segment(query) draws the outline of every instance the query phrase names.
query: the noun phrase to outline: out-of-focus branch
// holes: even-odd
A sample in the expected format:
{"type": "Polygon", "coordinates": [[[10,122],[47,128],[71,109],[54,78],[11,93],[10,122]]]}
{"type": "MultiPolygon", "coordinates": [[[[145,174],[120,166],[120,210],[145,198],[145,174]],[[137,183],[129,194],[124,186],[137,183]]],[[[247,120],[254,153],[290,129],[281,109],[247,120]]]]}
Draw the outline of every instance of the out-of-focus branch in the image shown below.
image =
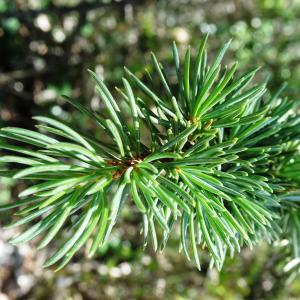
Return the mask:
{"type": "Polygon", "coordinates": [[[6,85],[16,80],[21,80],[30,77],[34,76],[37,74],[43,74],[49,72],[49,69],[46,69],[39,71],[32,69],[29,69],[25,70],[18,70],[6,73],[4,73],[0,74],[0,86],[6,85]]]}
{"type": "MultiPolygon", "coordinates": [[[[50,73],[54,73],[57,72],[57,67],[54,67],[48,66],[45,68],[40,70],[32,69],[22,69],[9,72],[5,73],[0,73],[0,87],[5,86],[17,80],[23,80],[27,78],[38,76],[50,73]]],[[[63,69],[67,66],[69,67],[67,68],[76,68],[81,65],[80,64],[80,63],[67,63],[59,65],[62,70],[63,69]]]]}

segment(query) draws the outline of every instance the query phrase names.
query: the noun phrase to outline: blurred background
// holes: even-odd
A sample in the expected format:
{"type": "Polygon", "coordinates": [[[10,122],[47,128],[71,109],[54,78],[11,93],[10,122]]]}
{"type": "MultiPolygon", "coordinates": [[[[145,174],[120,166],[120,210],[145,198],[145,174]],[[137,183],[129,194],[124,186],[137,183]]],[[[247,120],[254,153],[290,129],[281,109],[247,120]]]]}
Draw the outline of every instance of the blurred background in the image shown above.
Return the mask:
{"type": "MultiPolygon", "coordinates": [[[[300,0],[190,0],[154,1],[148,0],[128,1],[32,0],[0,0],[0,126],[21,126],[30,129],[34,128],[33,115],[50,115],[63,120],[82,130],[88,130],[99,136],[92,124],[64,102],[60,95],[67,94],[96,109],[101,109],[101,103],[94,95],[93,84],[86,71],[89,67],[103,77],[111,89],[120,84],[124,64],[142,77],[144,67],[150,68],[150,50],[154,51],[160,60],[171,66],[171,43],[174,39],[182,51],[188,43],[195,47],[203,33],[209,32],[209,54],[210,58],[227,39],[233,38],[226,60],[238,60],[240,70],[245,71],[255,66],[261,66],[262,70],[255,80],[270,75],[269,88],[274,91],[284,81],[288,82],[288,88],[284,93],[299,100],[300,89],[300,0]]],[[[20,230],[0,230],[0,300],[15,299],[68,299],[72,300],[101,299],[252,299],[300,299],[300,280],[286,284],[288,274],[283,272],[282,262],[284,241],[272,247],[263,243],[252,250],[243,250],[240,256],[233,259],[228,258],[221,273],[208,269],[208,257],[204,250],[201,256],[203,269],[200,273],[179,253],[176,234],[163,254],[155,253],[149,248],[142,250],[142,240],[139,236],[139,215],[127,206],[107,248],[100,251],[93,260],[86,260],[83,249],[66,268],[58,273],[42,268],[43,262],[55,246],[55,242],[45,250],[37,253],[34,242],[17,247],[10,245],[7,241],[20,230]]],[[[23,186],[3,177],[0,181],[0,203],[14,200],[23,186]]],[[[1,229],[14,217],[9,213],[1,213],[0,218],[1,229]]]]}

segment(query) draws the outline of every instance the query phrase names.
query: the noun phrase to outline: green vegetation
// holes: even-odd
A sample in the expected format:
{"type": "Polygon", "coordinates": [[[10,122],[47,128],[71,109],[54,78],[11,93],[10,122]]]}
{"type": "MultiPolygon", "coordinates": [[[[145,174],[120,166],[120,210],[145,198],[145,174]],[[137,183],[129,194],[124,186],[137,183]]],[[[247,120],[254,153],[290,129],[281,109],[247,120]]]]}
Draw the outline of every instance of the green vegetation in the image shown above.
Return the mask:
{"type": "MultiPolygon", "coordinates": [[[[24,1],[0,0],[0,127],[22,128],[49,138],[41,144],[39,138],[22,135],[22,142],[8,137],[20,138],[20,133],[2,130],[1,142],[7,149],[1,149],[0,206],[4,208],[0,213],[0,299],[98,299],[100,295],[107,299],[299,299],[299,281],[297,275],[299,267],[299,212],[299,158],[291,150],[300,130],[296,120],[299,113],[299,65],[300,33],[299,20],[300,0],[210,1],[164,1],[62,0],[24,1]],[[170,203],[157,201],[158,211],[165,220],[177,217],[170,231],[155,214],[150,221],[148,199],[157,200],[152,191],[146,199],[138,181],[133,179],[138,170],[136,161],[124,189],[127,194],[111,231],[104,244],[95,251],[90,251],[100,226],[109,216],[111,202],[129,164],[109,165],[114,170],[99,176],[106,192],[107,207],[89,237],[68,250],[70,262],[57,273],[51,271],[61,266],[66,255],[50,269],[43,270],[42,265],[67,243],[83,220],[75,219],[85,214],[92,202],[82,204],[77,212],[65,210],[56,217],[61,223],[55,229],[50,219],[47,230],[36,231],[39,223],[56,211],[55,205],[78,177],[87,177],[73,186],[77,189],[89,182],[89,169],[104,168],[103,164],[94,161],[98,155],[106,161],[133,161],[126,146],[128,137],[133,158],[140,152],[143,159],[182,133],[179,143],[172,144],[161,152],[178,153],[173,157],[150,161],[151,167],[138,167],[174,196],[176,209],[170,203]],[[241,94],[252,89],[257,105],[258,114],[251,123],[239,125],[242,121],[251,122],[239,114],[246,114],[243,100],[230,108],[234,120],[212,114],[225,99],[203,113],[200,108],[187,108],[185,98],[194,99],[194,73],[200,41],[209,32],[207,52],[207,65],[211,67],[221,45],[232,39],[222,60],[219,74],[203,99],[207,99],[230,71],[234,73],[220,95],[234,82],[253,70],[253,76],[241,94]],[[198,237],[199,227],[196,203],[184,198],[189,190],[177,189],[171,183],[183,182],[187,172],[192,178],[186,178],[199,190],[211,196],[210,201],[220,201],[222,209],[213,202],[203,209],[203,215],[213,247],[198,237]],[[131,133],[123,136],[105,104],[87,69],[92,69],[105,84],[120,110],[117,116],[131,133]],[[52,164],[54,159],[66,166],[85,168],[85,171],[57,171],[39,181],[44,173],[31,174],[23,178],[12,179],[14,174],[32,166],[33,161],[52,164]],[[22,192],[38,184],[53,181],[56,173],[70,181],[57,195],[49,195],[55,187],[19,197],[22,192]],[[240,141],[234,138],[243,131],[232,129],[237,125],[242,129],[274,116],[290,104],[291,111],[240,141]],[[254,199],[262,208],[249,215],[249,208],[228,199],[238,197],[223,190],[234,185],[249,199],[254,199]],[[198,173],[194,174],[195,165],[179,165],[181,173],[170,171],[182,160],[194,154],[202,150],[205,159],[214,159],[218,164],[197,165],[198,173]],[[265,131],[267,136],[235,154],[229,152],[265,131]],[[39,209],[45,212],[23,224],[6,229],[7,224],[16,224],[39,209]],[[179,84],[171,44],[176,42],[180,64],[179,84]],[[132,90],[137,107],[134,113],[123,79],[124,75],[132,90]],[[189,134],[198,118],[187,117],[196,114],[210,118],[199,121],[202,127],[189,134]],[[270,150],[248,153],[256,143],[265,148],[268,143],[274,143],[270,150]],[[158,99],[152,96],[124,69],[124,64],[158,99]],[[233,178],[221,178],[217,165],[228,174],[244,171],[233,178]],[[235,204],[250,222],[243,224],[233,208],[235,204]],[[185,200],[194,215],[193,221],[178,199],[185,200]],[[98,121],[79,110],[79,106],[97,114],[98,121]],[[57,121],[74,131],[63,129],[48,123],[49,119],[57,121]],[[147,247],[142,226],[148,222],[147,247]],[[230,216],[240,225],[239,229],[228,223],[230,216]],[[198,140],[204,140],[200,148],[191,149],[198,140]],[[205,190],[202,186],[216,188],[222,195],[214,194],[215,190],[205,190]],[[225,224],[227,237],[218,235],[225,224]],[[208,131],[207,140],[196,132],[208,131]],[[29,239],[35,231],[36,236],[23,244],[20,238],[29,239]],[[136,145],[139,132],[141,141],[139,151],[136,145]],[[151,134],[153,128],[159,132],[159,138],[151,134]],[[189,222],[194,222],[194,232],[190,232],[189,222]],[[63,94],[74,100],[75,108],[63,94]],[[201,270],[196,269],[197,253],[201,270]],[[53,139],[61,148],[49,149],[54,146],[53,139]],[[208,165],[214,173],[204,172],[208,165]],[[12,207],[24,201],[24,207],[12,207]],[[220,132],[225,127],[223,136],[212,131],[220,132]],[[215,221],[216,214],[224,219],[215,221]],[[34,120],[33,116],[48,116],[34,120]],[[195,236],[196,246],[189,235],[195,236]],[[28,165],[8,162],[14,160],[28,165]],[[158,110],[162,100],[165,106],[158,110]],[[272,106],[267,104],[273,96],[272,106]],[[252,168],[260,177],[251,173],[252,168]],[[38,202],[48,199],[44,205],[38,202]],[[185,132],[190,139],[184,140],[185,132]],[[165,173],[167,162],[169,174],[165,173]],[[29,203],[35,196],[37,201],[29,203]],[[244,161],[237,166],[241,157],[244,161]],[[255,218],[257,213],[264,217],[255,218]],[[189,76],[183,74],[189,69],[189,76]],[[184,225],[187,231],[182,235],[184,225]],[[214,243],[219,236],[220,243],[214,243]],[[8,242],[13,239],[17,245],[8,242]],[[257,66],[262,68],[254,73],[257,66]]],[[[142,176],[144,186],[149,181],[142,176]]],[[[153,183],[150,190],[157,189],[153,183]]]]}
{"type": "Polygon", "coordinates": [[[3,175],[9,174],[15,179],[25,179],[38,182],[19,193],[20,201],[0,207],[1,210],[23,207],[18,213],[19,219],[11,223],[8,228],[22,225],[41,217],[40,221],[12,240],[13,245],[26,242],[42,233],[44,237],[38,247],[42,248],[48,245],[62,229],[67,230],[69,237],[47,261],[44,266],[50,266],[62,260],[57,269],[63,268],[91,236],[93,241],[88,250],[88,256],[92,256],[101,247],[105,245],[129,194],[137,209],[142,213],[144,245],[151,239],[154,251],[163,250],[176,224],[180,223],[180,247],[188,259],[192,258],[199,270],[201,269],[198,248],[203,245],[210,253],[213,265],[220,270],[228,251],[232,257],[244,245],[251,247],[263,238],[275,242],[283,235],[290,236],[294,258],[285,268],[298,270],[300,262],[300,221],[297,203],[300,197],[299,188],[299,155],[300,135],[298,129],[300,118],[295,112],[295,102],[279,96],[282,88],[275,94],[267,93],[266,82],[251,86],[251,81],[257,70],[252,70],[242,75],[236,76],[237,63],[223,69],[221,63],[229,42],[221,49],[211,63],[207,63],[206,36],[202,38],[195,60],[191,60],[190,48],[187,48],[184,61],[181,65],[176,43],[173,44],[174,63],[177,80],[171,83],[161,64],[152,52],[155,74],[148,73],[149,81],[148,86],[125,67],[128,79],[123,78],[123,89],[117,89],[130,109],[130,122],[126,122],[118,104],[104,83],[94,72],[90,72],[96,84],[96,91],[105,105],[109,117],[83,107],[79,102],[66,98],[76,108],[95,122],[101,130],[111,138],[111,143],[106,143],[77,132],[59,121],[48,117],[33,117],[41,124],[36,126],[44,133],[13,127],[3,127],[0,133],[1,138],[19,141],[34,146],[35,151],[1,142],[0,147],[21,155],[5,155],[1,157],[1,163],[13,163],[25,166],[21,169],[1,170],[3,175]],[[149,87],[154,76],[159,77],[161,87],[153,90],[149,87]],[[140,91],[142,96],[136,96],[132,88],[133,83],[140,91]],[[156,230],[162,230],[162,239],[158,242],[156,230]]]}

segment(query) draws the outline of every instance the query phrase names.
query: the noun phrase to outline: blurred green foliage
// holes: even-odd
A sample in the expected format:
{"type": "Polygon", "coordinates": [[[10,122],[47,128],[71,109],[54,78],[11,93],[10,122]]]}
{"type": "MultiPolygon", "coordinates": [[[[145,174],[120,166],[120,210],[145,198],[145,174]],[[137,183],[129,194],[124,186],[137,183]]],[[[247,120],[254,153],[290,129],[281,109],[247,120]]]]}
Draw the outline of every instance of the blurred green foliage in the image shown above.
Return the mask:
{"type": "MultiPolygon", "coordinates": [[[[98,99],[94,97],[93,86],[85,69],[91,68],[104,77],[111,89],[120,82],[125,64],[135,72],[149,67],[150,51],[154,51],[160,60],[171,61],[170,41],[175,40],[180,47],[190,44],[195,48],[203,33],[210,32],[210,57],[227,39],[233,39],[227,58],[239,60],[241,72],[260,65],[263,69],[256,80],[261,80],[265,76],[270,75],[269,87],[274,90],[285,80],[288,84],[286,94],[295,99],[300,99],[300,0],[214,0],[189,0],[156,1],[152,0],[126,1],[32,0],[0,0],[0,126],[8,124],[31,128],[34,124],[31,119],[32,115],[49,114],[75,124],[76,128],[88,130],[97,135],[91,123],[77,114],[60,98],[60,94],[68,94],[97,110],[102,108],[98,99]]],[[[97,261],[86,261],[81,257],[59,274],[44,273],[26,296],[31,299],[224,299],[300,299],[300,285],[296,280],[292,286],[285,287],[286,277],[282,270],[280,244],[275,250],[263,245],[250,252],[245,250],[241,256],[232,260],[228,259],[226,265],[220,274],[208,269],[208,261],[201,274],[179,256],[172,240],[164,256],[139,250],[139,220],[135,212],[128,208],[109,246],[98,255],[97,261]]],[[[0,202],[16,196],[18,187],[12,189],[12,183],[1,180],[0,202]]],[[[25,299],[23,294],[16,297],[10,289],[0,286],[13,299],[25,299]]],[[[31,274],[37,273],[32,269],[26,269],[31,274]]]]}

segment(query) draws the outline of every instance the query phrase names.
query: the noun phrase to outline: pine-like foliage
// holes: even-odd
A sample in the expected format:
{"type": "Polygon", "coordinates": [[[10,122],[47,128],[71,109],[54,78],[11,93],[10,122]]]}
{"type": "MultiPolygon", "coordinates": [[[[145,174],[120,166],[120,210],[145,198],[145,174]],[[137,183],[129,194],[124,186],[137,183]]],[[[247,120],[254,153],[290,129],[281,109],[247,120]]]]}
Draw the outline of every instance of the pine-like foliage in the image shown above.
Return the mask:
{"type": "Polygon", "coordinates": [[[221,49],[211,63],[207,63],[206,36],[201,40],[195,59],[191,60],[190,47],[186,51],[184,60],[181,64],[176,44],[173,43],[174,73],[165,74],[163,67],[152,53],[153,74],[148,72],[148,84],[141,80],[126,68],[122,88],[118,88],[118,97],[114,97],[100,78],[94,72],[90,72],[96,84],[96,91],[107,109],[107,114],[89,110],[70,98],[65,99],[95,122],[106,136],[112,140],[111,144],[100,141],[78,132],[60,121],[47,117],[34,117],[41,133],[13,127],[2,128],[0,132],[2,155],[1,162],[10,166],[9,170],[2,169],[1,175],[28,181],[32,185],[20,193],[18,202],[1,206],[1,211],[19,207],[17,220],[7,226],[8,228],[30,223],[29,228],[12,240],[13,244],[24,243],[42,234],[39,249],[47,246],[63,230],[66,239],[44,265],[49,266],[58,263],[58,270],[66,265],[77,251],[90,239],[88,251],[90,257],[106,243],[124,205],[135,205],[142,215],[142,232],[145,247],[150,239],[155,251],[164,248],[175,227],[180,229],[180,250],[200,268],[199,250],[202,246],[210,252],[212,265],[220,269],[227,254],[234,255],[244,245],[251,247],[262,239],[272,241],[284,238],[289,239],[288,255],[295,258],[287,264],[286,269],[298,269],[300,262],[300,212],[299,208],[300,162],[299,150],[300,138],[300,119],[295,102],[279,96],[281,91],[274,94],[269,93],[264,82],[255,85],[251,84],[257,69],[236,77],[237,63],[223,69],[221,62],[229,43],[221,49]],[[120,100],[128,105],[131,114],[129,123],[120,109],[120,100]],[[15,140],[31,147],[11,145],[10,140],[15,140]]]}

